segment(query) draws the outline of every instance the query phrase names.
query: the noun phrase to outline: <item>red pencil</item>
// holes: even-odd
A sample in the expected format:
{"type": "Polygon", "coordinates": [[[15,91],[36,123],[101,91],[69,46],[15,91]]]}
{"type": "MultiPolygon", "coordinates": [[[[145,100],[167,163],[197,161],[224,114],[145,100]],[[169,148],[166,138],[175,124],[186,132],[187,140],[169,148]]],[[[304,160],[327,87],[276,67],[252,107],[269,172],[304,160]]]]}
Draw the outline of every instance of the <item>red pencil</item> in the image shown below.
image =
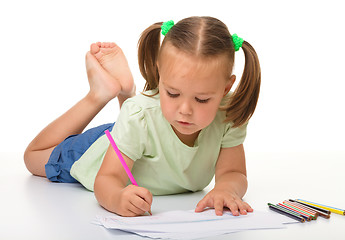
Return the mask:
{"type": "Polygon", "coordinates": [[[295,208],[301,211],[311,215],[314,220],[318,218],[317,217],[319,214],[314,211],[311,211],[307,209],[297,206],[294,203],[287,201],[282,202],[287,205],[295,208]]]}
{"type": "Polygon", "coordinates": [[[295,212],[304,217],[307,221],[311,221],[312,217],[311,216],[301,212],[288,206],[284,204],[279,203],[278,205],[287,209],[291,211],[295,212]]]}
{"type": "Polygon", "coordinates": [[[329,219],[330,217],[330,212],[328,213],[321,211],[320,211],[316,208],[314,208],[310,207],[305,204],[303,204],[291,199],[289,199],[289,201],[295,204],[300,206],[300,207],[302,206],[310,210],[312,210],[318,213],[319,215],[320,216],[324,218],[329,219]]]}

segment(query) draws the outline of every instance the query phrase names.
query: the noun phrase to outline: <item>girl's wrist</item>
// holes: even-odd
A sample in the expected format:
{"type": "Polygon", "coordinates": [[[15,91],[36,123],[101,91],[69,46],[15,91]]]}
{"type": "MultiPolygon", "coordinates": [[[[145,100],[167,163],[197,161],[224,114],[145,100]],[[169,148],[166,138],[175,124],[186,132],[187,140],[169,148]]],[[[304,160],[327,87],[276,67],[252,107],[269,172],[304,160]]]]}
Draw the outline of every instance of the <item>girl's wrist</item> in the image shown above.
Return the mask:
{"type": "Polygon", "coordinates": [[[104,202],[104,205],[101,204],[104,208],[111,212],[118,214],[120,213],[121,207],[120,200],[121,202],[121,189],[115,189],[110,192],[105,194],[109,194],[107,198],[104,202]]]}

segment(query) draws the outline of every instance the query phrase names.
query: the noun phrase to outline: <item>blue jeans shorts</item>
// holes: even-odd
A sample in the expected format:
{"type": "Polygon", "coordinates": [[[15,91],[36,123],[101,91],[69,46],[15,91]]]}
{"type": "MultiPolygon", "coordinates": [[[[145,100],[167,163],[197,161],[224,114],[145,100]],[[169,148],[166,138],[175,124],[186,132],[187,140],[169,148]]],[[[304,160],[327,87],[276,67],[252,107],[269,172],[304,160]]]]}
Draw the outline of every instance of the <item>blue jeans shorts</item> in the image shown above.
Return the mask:
{"type": "Polygon", "coordinates": [[[73,178],[70,174],[70,170],[74,162],[78,160],[85,152],[97,139],[105,134],[104,131],[107,130],[111,131],[115,123],[109,123],[88,130],[83,133],[69,136],[62,142],[54,148],[46,165],[45,166],[45,170],[47,178],[51,181],[56,182],[70,183],[74,183],[79,182],[73,178]]]}

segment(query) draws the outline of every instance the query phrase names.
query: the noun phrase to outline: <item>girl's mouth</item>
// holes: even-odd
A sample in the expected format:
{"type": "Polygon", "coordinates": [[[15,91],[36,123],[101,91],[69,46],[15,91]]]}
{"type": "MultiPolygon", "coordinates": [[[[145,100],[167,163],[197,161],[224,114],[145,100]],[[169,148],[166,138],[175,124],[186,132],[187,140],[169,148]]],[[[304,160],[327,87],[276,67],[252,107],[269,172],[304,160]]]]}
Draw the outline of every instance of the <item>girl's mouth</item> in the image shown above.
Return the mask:
{"type": "Polygon", "coordinates": [[[182,121],[177,121],[178,123],[184,126],[188,126],[192,124],[191,123],[182,121]]]}

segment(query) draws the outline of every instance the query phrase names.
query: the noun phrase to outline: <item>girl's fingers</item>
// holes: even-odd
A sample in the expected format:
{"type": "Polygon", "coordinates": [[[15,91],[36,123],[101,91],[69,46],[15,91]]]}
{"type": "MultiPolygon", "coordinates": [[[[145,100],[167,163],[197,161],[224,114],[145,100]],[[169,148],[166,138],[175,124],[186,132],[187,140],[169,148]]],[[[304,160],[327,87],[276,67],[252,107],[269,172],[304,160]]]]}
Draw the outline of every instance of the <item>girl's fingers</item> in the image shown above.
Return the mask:
{"type": "Polygon", "coordinates": [[[247,212],[253,212],[253,210],[249,204],[245,202],[242,203],[245,205],[247,212]]]}
{"type": "Polygon", "coordinates": [[[200,201],[199,202],[196,207],[195,212],[202,212],[206,207],[210,207],[213,208],[213,204],[209,201],[211,201],[208,196],[206,196],[200,201]]]}
{"type": "Polygon", "coordinates": [[[129,211],[134,213],[136,215],[134,216],[144,215],[146,211],[141,209],[136,205],[132,202],[134,201],[130,201],[128,206],[127,208],[129,211]]]}
{"type": "Polygon", "coordinates": [[[141,187],[137,187],[136,194],[151,206],[153,200],[152,193],[148,190],[145,188],[141,187]]]}
{"type": "Polygon", "coordinates": [[[226,202],[225,206],[229,208],[231,212],[234,216],[238,216],[239,214],[239,208],[236,202],[234,201],[229,201],[227,202],[226,202]]]}
{"type": "Polygon", "coordinates": [[[238,209],[240,213],[240,214],[245,215],[247,214],[247,208],[243,201],[239,199],[240,200],[237,200],[235,201],[238,207],[238,209]]]}
{"type": "MultiPolygon", "coordinates": [[[[127,211],[126,215],[123,216],[128,217],[134,217],[140,215],[138,214],[133,210],[133,212],[131,209],[127,209],[127,211]]],[[[130,208],[132,208],[131,206],[130,208]]]]}
{"type": "Polygon", "coordinates": [[[205,208],[206,207],[205,203],[200,201],[197,205],[195,209],[195,212],[202,212],[205,208]]]}
{"type": "Polygon", "coordinates": [[[220,198],[214,200],[214,206],[215,212],[217,216],[221,216],[223,215],[223,211],[224,205],[223,199],[218,199],[220,198]]]}
{"type": "Polygon", "coordinates": [[[248,211],[249,212],[253,212],[253,210],[248,203],[245,202],[241,200],[237,200],[236,203],[237,201],[238,207],[239,209],[241,214],[244,215],[246,215],[248,211]]]}
{"type": "Polygon", "coordinates": [[[145,210],[145,212],[150,212],[151,215],[151,207],[153,199],[152,193],[145,188],[139,187],[138,189],[137,196],[144,201],[138,202],[136,206],[143,210],[145,210]]]}
{"type": "Polygon", "coordinates": [[[130,203],[137,208],[135,212],[139,214],[143,214],[148,211],[150,211],[151,205],[142,198],[138,196],[130,200],[130,203]]]}
{"type": "Polygon", "coordinates": [[[234,216],[245,215],[249,212],[253,212],[253,210],[250,206],[250,205],[243,201],[239,198],[228,197],[227,199],[223,197],[215,196],[211,195],[211,196],[207,195],[201,200],[200,200],[195,209],[195,212],[202,212],[205,208],[209,207],[210,208],[214,208],[215,210],[216,215],[220,216],[223,215],[223,208],[225,207],[229,208],[231,212],[234,216]]]}
{"type": "Polygon", "coordinates": [[[246,215],[248,211],[249,212],[253,212],[253,209],[245,202],[240,199],[236,200],[233,200],[226,203],[225,206],[227,206],[231,211],[233,215],[238,216],[239,214],[244,215],[246,215]]]}
{"type": "Polygon", "coordinates": [[[124,203],[124,207],[126,210],[126,216],[135,216],[142,215],[146,212],[150,211],[152,202],[152,196],[151,192],[144,188],[133,185],[128,185],[123,193],[122,199],[124,203]]]}

